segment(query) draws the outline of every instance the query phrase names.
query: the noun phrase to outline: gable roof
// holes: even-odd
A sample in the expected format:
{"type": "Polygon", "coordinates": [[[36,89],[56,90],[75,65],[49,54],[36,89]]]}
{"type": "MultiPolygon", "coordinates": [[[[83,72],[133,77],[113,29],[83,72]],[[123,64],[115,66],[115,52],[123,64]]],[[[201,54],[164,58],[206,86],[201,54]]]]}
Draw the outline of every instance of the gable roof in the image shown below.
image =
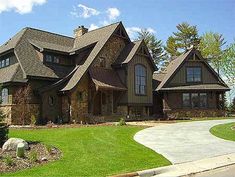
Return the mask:
{"type": "MultiPolygon", "coordinates": [[[[218,78],[221,84],[228,88],[228,87],[224,82],[214,70],[203,58],[198,51],[194,48],[193,48],[188,51],[182,54],[178,57],[174,59],[168,64],[167,68],[163,71],[164,75],[162,75],[161,79],[161,83],[157,86],[156,91],[163,90],[163,88],[165,85],[173,76],[182,65],[193,53],[197,55],[201,61],[203,61],[216,77],[217,78],[218,78]]],[[[157,75],[161,74],[163,73],[156,73],[154,77],[156,78],[158,77],[157,75]]]]}
{"type": "MultiPolygon", "coordinates": [[[[113,65],[115,66],[122,65],[129,63],[133,58],[134,56],[140,48],[142,46],[146,47],[144,40],[136,40],[138,41],[134,41],[125,46],[125,47],[122,51],[113,65]]],[[[149,56],[149,60],[151,64],[151,65],[154,69],[155,70],[157,69],[156,65],[154,63],[150,54],[147,48],[146,52],[147,50],[147,55],[149,56]]]]}
{"type": "Polygon", "coordinates": [[[87,70],[95,58],[101,50],[108,40],[112,35],[119,25],[123,25],[119,22],[93,31],[87,33],[77,39],[78,40],[76,46],[80,46],[75,48],[77,49],[84,47],[83,45],[78,42],[80,41],[81,43],[83,42],[87,45],[91,44],[95,42],[97,42],[96,43],[93,49],[89,55],[84,63],[84,64],[79,67],[79,70],[77,70],[67,84],[61,91],[68,91],[72,89],[77,85],[81,78],[87,70]],[[85,39],[87,38],[91,40],[89,40],[85,39]]]}

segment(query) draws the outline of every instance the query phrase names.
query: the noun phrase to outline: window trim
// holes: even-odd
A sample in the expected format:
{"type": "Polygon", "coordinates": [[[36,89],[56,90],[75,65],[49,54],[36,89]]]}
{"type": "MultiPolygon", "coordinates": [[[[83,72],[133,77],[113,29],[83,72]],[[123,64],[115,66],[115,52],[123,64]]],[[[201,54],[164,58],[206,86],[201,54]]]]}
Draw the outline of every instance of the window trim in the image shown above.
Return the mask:
{"type": "Polygon", "coordinates": [[[186,66],[185,69],[186,67],[185,73],[186,83],[202,83],[202,67],[200,66],[186,66]],[[188,81],[188,77],[187,70],[191,68],[200,68],[201,72],[200,73],[200,81],[188,81]]]}
{"type": "Polygon", "coordinates": [[[185,109],[206,109],[210,108],[208,107],[208,103],[209,97],[208,99],[209,95],[208,92],[186,92],[182,92],[181,98],[182,102],[182,108],[185,109]],[[199,107],[192,107],[192,94],[193,94],[196,93],[198,95],[199,101],[199,107]],[[190,104],[190,106],[186,107],[185,105],[184,107],[183,98],[183,94],[189,94],[190,104]],[[206,94],[206,105],[205,107],[201,107],[200,103],[201,99],[201,98],[200,94],[206,94]]]}
{"type": "Polygon", "coordinates": [[[134,91],[136,96],[146,96],[147,94],[147,67],[144,65],[140,63],[138,63],[134,65],[134,91]],[[144,67],[146,76],[145,81],[145,93],[144,94],[138,93],[136,93],[136,68],[135,70],[136,66],[138,66],[139,65],[143,67],[144,67]]]}

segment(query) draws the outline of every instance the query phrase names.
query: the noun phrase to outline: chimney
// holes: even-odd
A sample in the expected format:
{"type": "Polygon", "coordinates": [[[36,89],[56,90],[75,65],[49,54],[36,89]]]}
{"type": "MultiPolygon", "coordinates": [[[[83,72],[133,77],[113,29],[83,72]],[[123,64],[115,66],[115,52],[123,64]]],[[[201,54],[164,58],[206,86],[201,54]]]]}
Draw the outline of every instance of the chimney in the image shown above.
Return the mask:
{"type": "Polygon", "coordinates": [[[76,38],[83,35],[88,32],[88,29],[83,26],[77,26],[79,27],[75,29],[74,32],[74,37],[76,38]]]}

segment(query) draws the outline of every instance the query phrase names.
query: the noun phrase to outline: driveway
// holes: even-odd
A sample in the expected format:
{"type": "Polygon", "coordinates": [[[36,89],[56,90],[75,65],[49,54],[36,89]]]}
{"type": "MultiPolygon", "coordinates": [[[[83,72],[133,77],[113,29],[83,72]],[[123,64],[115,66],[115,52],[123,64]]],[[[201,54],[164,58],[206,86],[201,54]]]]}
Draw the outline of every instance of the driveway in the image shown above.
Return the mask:
{"type": "Polygon", "coordinates": [[[235,142],[224,140],[216,137],[212,135],[208,130],[215,125],[220,124],[235,122],[235,119],[227,119],[225,120],[197,121],[162,125],[145,129],[137,133],[134,137],[136,141],[145,146],[150,148],[158,153],[160,153],[174,164],[192,161],[198,160],[211,157],[223,155],[231,153],[235,153],[235,142]]]}

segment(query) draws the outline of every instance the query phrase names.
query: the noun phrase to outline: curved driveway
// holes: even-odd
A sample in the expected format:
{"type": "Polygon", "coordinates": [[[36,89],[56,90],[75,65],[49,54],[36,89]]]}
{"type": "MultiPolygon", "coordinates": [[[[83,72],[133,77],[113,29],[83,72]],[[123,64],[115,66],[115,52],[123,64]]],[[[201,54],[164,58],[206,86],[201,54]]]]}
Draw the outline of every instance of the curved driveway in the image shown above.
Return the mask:
{"type": "Polygon", "coordinates": [[[174,164],[192,161],[198,160],[211,157],[223,155],[231,153],[235,153],[235,142],[224,140],[216,137],[212,135],[208,130],[215,125],[224,123],[235,122],[235,119],[228,119],[226,120],[222,120],[200,121],[189,122],[170,124],[166,124],[153,127],[145,129],[137,133],[134,137],[136,141],[148,147],[161,154],[169,160],[174,164]]]}

